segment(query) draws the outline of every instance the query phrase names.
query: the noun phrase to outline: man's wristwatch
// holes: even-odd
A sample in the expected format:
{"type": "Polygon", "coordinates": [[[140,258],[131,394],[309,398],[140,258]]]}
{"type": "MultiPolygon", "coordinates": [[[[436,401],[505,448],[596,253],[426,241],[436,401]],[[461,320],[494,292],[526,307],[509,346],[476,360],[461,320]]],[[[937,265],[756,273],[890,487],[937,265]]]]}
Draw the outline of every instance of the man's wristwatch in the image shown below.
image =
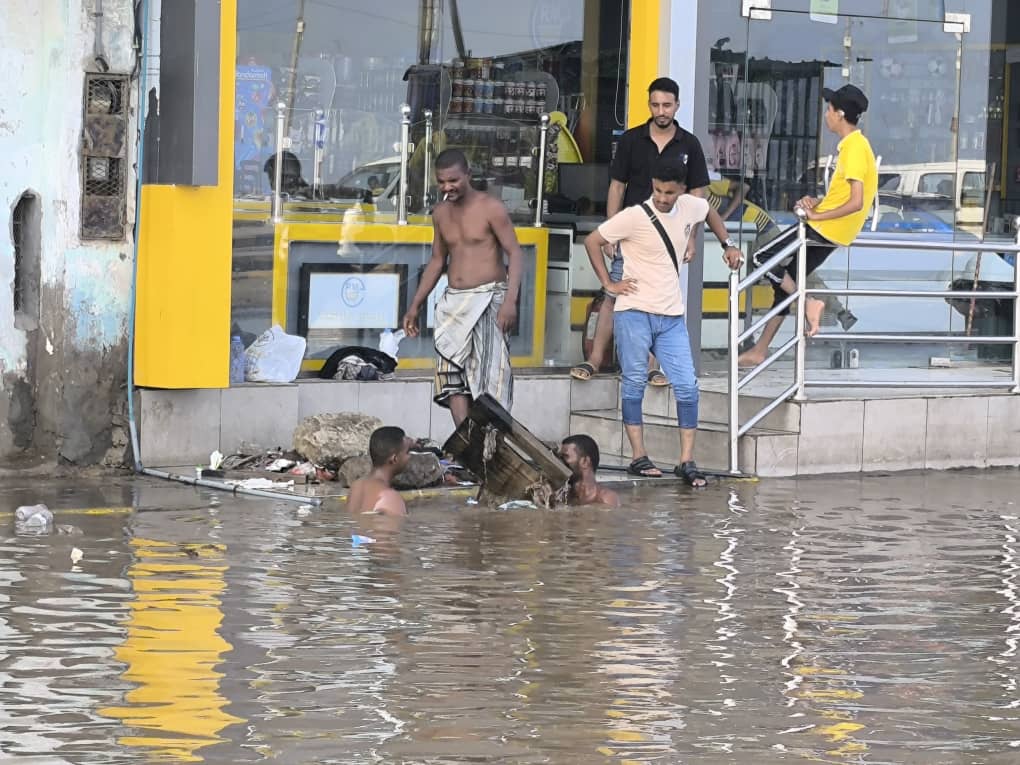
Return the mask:
{"type": "Polygon", "coordinates": [[[731,237],[729,237],[723,242],[724,248],[735,248],[739,249],[738,243],[731,237]]]}

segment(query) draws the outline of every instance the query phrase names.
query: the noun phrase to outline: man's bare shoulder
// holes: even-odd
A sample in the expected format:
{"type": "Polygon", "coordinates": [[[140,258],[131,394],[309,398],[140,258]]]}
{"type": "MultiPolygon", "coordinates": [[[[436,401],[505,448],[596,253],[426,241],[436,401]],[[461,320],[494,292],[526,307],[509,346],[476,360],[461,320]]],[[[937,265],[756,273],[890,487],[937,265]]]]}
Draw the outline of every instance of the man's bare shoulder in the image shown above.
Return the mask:
{"type": "Polygon", "coordinates": [[[616,508],[621,506],[621,500],[617,492],[611,489],[604,487],[600,487],[598,495],[599,503],[603,505],[616,508]]]}
{"type": "Polygon", "coordinates": [[[406,505],[402,497],[395,489],[387,487],[380,492],[374,504],[372,509],[379,513],[390,515],[406,515],[406,505]]]}

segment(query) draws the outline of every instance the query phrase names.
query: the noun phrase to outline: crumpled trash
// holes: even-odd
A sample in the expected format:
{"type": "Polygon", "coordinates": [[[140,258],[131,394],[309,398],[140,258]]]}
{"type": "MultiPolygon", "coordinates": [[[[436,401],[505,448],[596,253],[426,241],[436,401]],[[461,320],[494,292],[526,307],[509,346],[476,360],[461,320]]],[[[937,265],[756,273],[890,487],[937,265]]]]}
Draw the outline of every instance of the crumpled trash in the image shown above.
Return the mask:
{"type": "Polygon", "coordinates": [[[295,466],[296,462],[293,460],[282,458],[277,458],[264,467],[265,470],[272,472],[282,472],[295,466]]]}
{"type": "Polygon", "coordinates": [[[83,551],[76,547],[73,547],[70,554],[72,565],[76,565],[81,561],[83,557],[83,551]]]}
{"type": "Polygon", "coordinates": [[[219,450],[215,450],[210,454],[209,461],[209,468],[212,470],[219,470],[223,463],[224,455],[219,450]]]}
{"type": "Polygon", "coordinates": [[[56,524],[55,529],[59,535],[81,535],[85,532],[80,528],[70,524],[56,524]]]}
{"type": "Polygon", "coordinates": [[[316,472],[316,467],[312,462],[305,462],[294,464],[287,472],[291,475],[303,476],[313,474],[316,472]]]}
{"type": "Polygon", "coordinates": [[[284,489],[293,490],[294,480],[289,480],[284,482],[271,480],[266,478],[249,478],[244,480],[227,481],[228,484],[247,489],[284,489]]]}
{"type": "Polygon", "coordinates": [[[538,509],[538,506],[530,500],[511,500],[500,505],[498,509],[502,510],[521,509],[538,509]]]}
{"type": "Polygon", "coordinates": [[[377,541],[374,538],[357,534],[353,534],[351,538],[352,540],[352,548],[356,548],[362,545],[374,543],[377,541]]]}
{"type": "Polygon", "coordinates": [[[24,530],[33,531],[44,531],[49,530],[53,522],[53,515],[46,505],[41,503],[36,505],[20,506],[15,511],[15,518],[16,526],[24,530]]]}

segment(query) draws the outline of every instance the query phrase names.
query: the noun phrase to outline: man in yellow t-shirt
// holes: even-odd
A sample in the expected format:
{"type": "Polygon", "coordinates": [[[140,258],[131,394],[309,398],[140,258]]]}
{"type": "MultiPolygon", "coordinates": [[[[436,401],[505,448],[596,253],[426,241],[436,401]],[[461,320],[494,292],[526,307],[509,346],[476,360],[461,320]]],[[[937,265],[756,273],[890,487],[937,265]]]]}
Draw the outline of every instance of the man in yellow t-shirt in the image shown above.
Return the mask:
{"type": "MultiPolygon", "coordinates": [[[[828,190],[822,199],[804,197],[795,204],[807,217],[807,274],[813,273],[836,247],[849,245],[860,233],[877,192],[878,176],[875,158],[869,142],[857,127],[860,116],[868,108],[868,99],[858,87],[848,84],[837,90],[823,89],[823,96],[827,103],[824,117],[827,128],[840,137],[836,167],[828,190]]],[[[755,345],[739,356],[740,366],[755,366],[765,360],[770,345],[789,310],[788,308],[768,321],[755,345]]],[[[767,273],[775,291],[774,307],[796,291],[797,256],[793,255],[767,273]]],[[[756,265],[761,265],[798,237],[798,226],[794,225],[752,256],[756,265]]],[[[824,309],[823,301],[808,297],[805,309],[808,336],[817,333],[824,309]]],[[[728,258],[729,267],[734,268],[740,264],[728,258]]]]}

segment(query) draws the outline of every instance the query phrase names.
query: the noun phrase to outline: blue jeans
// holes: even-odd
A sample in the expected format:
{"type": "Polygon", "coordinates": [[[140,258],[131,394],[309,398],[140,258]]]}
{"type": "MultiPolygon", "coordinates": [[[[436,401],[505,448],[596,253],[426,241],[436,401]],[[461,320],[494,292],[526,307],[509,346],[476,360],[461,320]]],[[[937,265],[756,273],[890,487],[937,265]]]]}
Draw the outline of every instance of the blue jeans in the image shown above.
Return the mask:
{"type": "MultiPolygon", "coordinates": [[[[619,249],[617,245],[616,253],[612,259],[609,271],[610,282],[620,282],[623,278],[623,259],[619,252],[619,249]]],[[[603,288],[602,294],[610,300],[615,300],[615,296],[603,288]]]]}
{"type": "Polygon", "coordinates": [[[622,373],[622,417],[625,425],[642,425],[642,400],[647,381],[649,351],[654,352],[664,374],[672,386],[677,404],[678,424],[683,429],[697,428],[699,393],[690,344],[684,317],[652,314],[637,310],[627,310],[614,312],[614,327],[618,356],[622,373]]]}

